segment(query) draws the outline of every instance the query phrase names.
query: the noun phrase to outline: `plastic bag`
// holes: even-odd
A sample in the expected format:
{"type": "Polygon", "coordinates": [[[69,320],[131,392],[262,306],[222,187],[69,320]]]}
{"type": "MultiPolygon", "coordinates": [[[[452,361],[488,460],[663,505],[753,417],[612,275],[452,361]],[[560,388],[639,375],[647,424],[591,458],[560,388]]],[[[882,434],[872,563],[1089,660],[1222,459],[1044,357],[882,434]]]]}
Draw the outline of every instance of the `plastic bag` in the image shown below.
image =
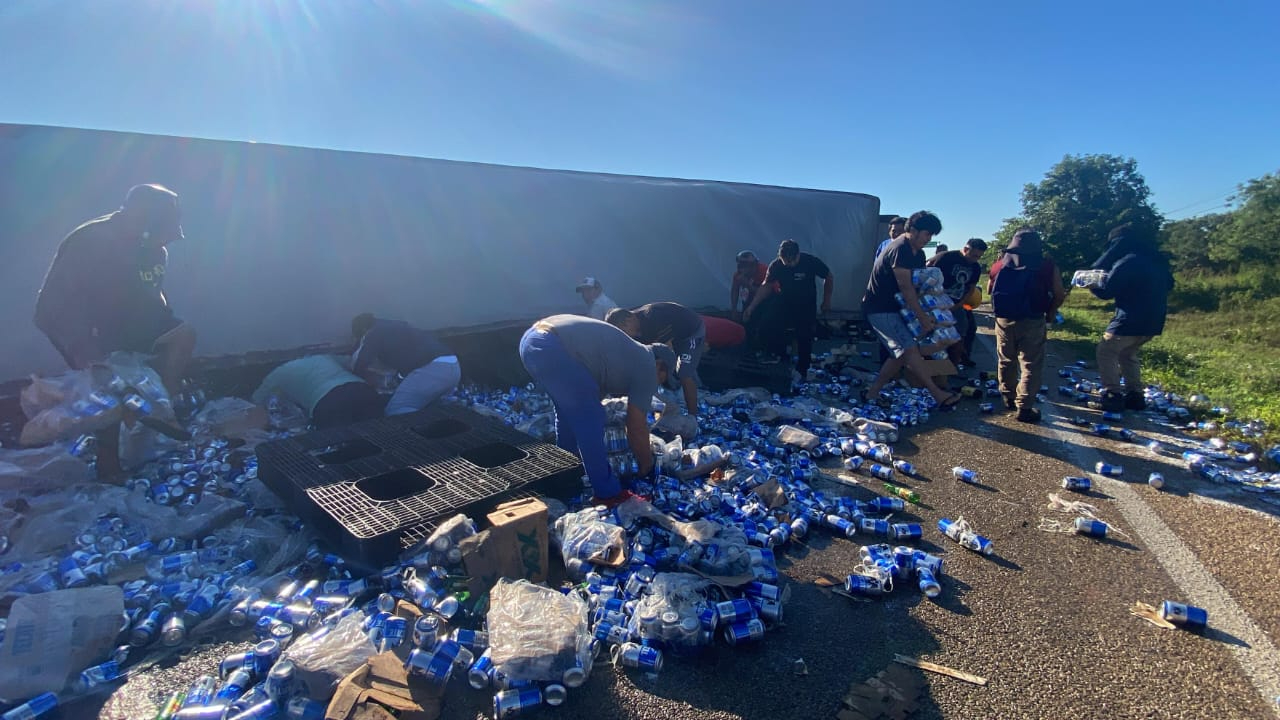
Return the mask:
{"type": "Polygon", "coordinates": [[[562,682],[566,673],[577,667],[589,672],[591,660],[586,604],[577,593],[564,594],[523,580],[513,581],[503,579],[492,589],[487,620],[490,656],[495,670],[513,679],[562,682]]]}
{"type": "Polygon", "coordinates": [[[897,443],[899,438],[899,430],[897,426],[891,423],[881,422],[859,417],[853,424],[855,431],[860,435],[865,435],[875,442],[882,443],[897,443]]]}
{"type": "Polygon", "coordinates": [[[655,460],[664,472],[673,473],[680,469],[684,450],[683,440],[679,435],[667,444],[659,438],[655,439],[651,436],[655,450],[654,454],[655,460]]]}
{"type": "Polygon", "coordinates": [[[43,447],[20,450],[0,448],[0,490],[13,490],[28,493],[36,489],[45,492],[93,480],[90,468],[80,459],[70,455],[64,445],[52,445],[43,447]]]}
{"type": "Polygon", "coordinates": [[[192,421],[196,436],[238,437],[245,432],[262,429],[267,426],[269,419],[266,409],[244,399],[233,397],[224,397],[207,402],[195,416],[192,421]]]}
{"type": "Polygon", "coordinates": [[[814,448],[820,443],[820,438],[816,435],[804,429],[788,425],[778,427],[777,438],[779,442],[809,450],[814,448]]]}
{"type": "Polygon", "coordinates": [[[280,657],[294,662],[296,678],[303,687],[303,693],[313,699],[323,701],[331,698],[341,680],[366,662],[377,650],[362,629],[363,614],[355,613],[344,618],[330,630],[322,629],[303,636],[287,649],[280,657]]]}
{"type": "Polygon", "coordinates": [[[659,643],[675,652],[709,644],[712,638],[709,623],[704,623],[703,617],[712,615],[712,602],[708,595],[712,588],[711,582],[696,575],[685,573],[657,573],[649,585],[649,592],[638,601],[632,616],[632,631],[642,642],[659,643]]]}
{"type": "Polygon", "coordinates": [[[477,534],[477,529],[473,520],[463,514],[458,514],[445,521],[427,538],[406,552],[406,556],[412,558],[412,564],[420,566],[435,566],[450,567],[459,565],[462,561],[462,554],[459,544],[463,539],[477,534]]]}
{"type": "Polygon", "coordinates": [[[70,398],[80,397],[88,394],[89,381],[88,372],[77,371],[47,378],[32,375],[30,384],[20,392],[20,406],[27,419],[33,419],[45,410],[62,404],[70,398]]]}
{"type": "Polygon", "coordinates": [[[603,521],[593,507],[564,515],[555,522],[553,529],[566,564],[572,559],[610,566],[620,564],[626,558],[627,539],[625,531],[619,526],[603,521]]]}
{"type": "Polygon", "coordinates": [[[698,425],[696,417],[675,412],[664,412],[653,428],[658,431],[679,436],[688,441],[694,440],[698,433],[698,425]]]}
{"type": "Polygon", "coordinates": [[[125,394],[139,394],[149,407],[148,413],[162,421],[171,422],[174,417],[172,405],[156,371],[146,364],[146,356],[134,353],[113,353],[104,364],[45,380],[33,379],[32,385],[23,391],[23,409],[30,419],[23,428],[20,441],[24,446],[37,446],[95,431],[120,422],[123,415],[121,400],[125,394]]]}

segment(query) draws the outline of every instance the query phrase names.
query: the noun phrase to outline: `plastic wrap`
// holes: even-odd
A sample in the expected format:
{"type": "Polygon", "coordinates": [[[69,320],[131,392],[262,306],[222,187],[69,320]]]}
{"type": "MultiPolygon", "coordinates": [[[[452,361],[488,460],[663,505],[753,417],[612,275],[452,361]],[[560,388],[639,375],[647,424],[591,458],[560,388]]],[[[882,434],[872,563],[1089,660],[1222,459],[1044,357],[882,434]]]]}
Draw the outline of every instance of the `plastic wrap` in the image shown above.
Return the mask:
{"type": "Polygon", "coordinates": [[[140,395],[149,405],[149,414],[164,422],[172,422],[174,415],[170,400],[156,371],[146,364],[146,356],[132,353],[114,353],[104,364],[52,378],[33,378],[33,383],[23,391],[21,401],[23,412],[30,418],[23,428],[20,442],[26,446],[42,445],[98,430],[119,422],[123,416],[120,396],[126,393],[140,395]]]}
{"type": "Polygon", "coordinates": [[[503,579],[492,589],[487,619],[490,657],[495,670],[512,679],[561,682],[567,672],[578,666],[589,671],[592,657],[587,620],[587,605],[577,593],[564,594],[523,580],[511,581],[503,579]]]}
{"type": "Polygon", "coordinates": [[[662,645],[677,653],[710,643],[712,636],[706,620],[713,612],[713,600],[708,594],[715,592],[713,583],[697,575],[686,573],[657,573],[649,585],[649,592],[639,599],[632,615],[632,632],[642,642],[662,645]]]}
{"type": "Polygon", "coordinates": [[[678,435],[670,442],[663,442],[661,438],[651,435],[651,444],[653,448],[655,461],[664,472],[673,473],[680,469],[684,452],[684,446],[683,439],[678,435]]]}
{"type": "Polygon", "coordinates": [[[1095,288],[1100,286],[1105,280],[1107,276],[1107,271],[1099,269],[1092,269],[1088,270],[1079,270],[1074,272],[1071,282],[1072,286],[1083,288],[1095,288]]]}
{"type": "Polygon", "coordinates": [[[778,441],[784,444],[791,445],[808,450],[815,448],[820,443],[820,438],[816,435],[804,429],[788,425],[783,425],[778,428],[777,437],[778,441]]]}
{"type": "Polygon", "coordinates": [[[327,700],[332,696],[339,682],[347,675],[365,663],[377,651],[362,628],[363,618],[358,612],[344,618],[331,629],[325,628],[301,637],[282,654],[282,659],[293,661],[297,679],[304,687],[304,694],[316,700],[327,700]]]}
{"type": "Polygon", "coordinates": [[[954,315],[948,310],[938,309],[934,309],[928,311],[937,326],[942,327],[951,327],[955,325],[956,321],[954,315]]]}
{"type": "Polygon", "coordinates": [[[406,554],[414,565],[451,567],[462,563],[462,554],[459,544],[463,539],[477,534],[477,529],[473,520],[463,514],[458,514],[445,521],[425,540],[409,550],[406,554]]]}
{"type": "Polygon", "coordinates": [[[593,507],[578,512],[567,514],[557,519],[553,527],[564,560],[568,565],[572,559],[602,565],[618,565],[626,559],[627,536],[623,528],[604,521],[593,507]]]}
{"type": "Polygon", "coordinates": [[[940,293],[944,287],[945,283],[942,271],[938,268],[934,267],[912,270],[912,282],[917,292],[924,294],[933,294],[940,293]]]}

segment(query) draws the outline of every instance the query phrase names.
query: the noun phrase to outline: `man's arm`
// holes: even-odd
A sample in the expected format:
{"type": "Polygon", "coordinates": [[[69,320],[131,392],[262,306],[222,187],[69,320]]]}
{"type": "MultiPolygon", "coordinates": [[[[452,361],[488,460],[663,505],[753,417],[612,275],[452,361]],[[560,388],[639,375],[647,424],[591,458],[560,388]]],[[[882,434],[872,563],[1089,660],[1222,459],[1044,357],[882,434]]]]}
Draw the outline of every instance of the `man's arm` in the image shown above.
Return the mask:
{"type": "Polygon", "coordinates": [[[936,325],[933,317],[924,310],[920,303],[912,282],[912,269],[903,267],[896,267],[893,272],[906,305],[916,316],[925,332],[932,331],[936,325]]]}
{"type": "Polygon", "coordinates": [[[824,279],[824,283],[823,298],[821,306],[821,311],[825,313],[829,312],[831,308],[831,302],[833,291],[833,276],[829,271],[827,275],[824,279]]]}
{"type": "Polygon", "coordinates": [[[1055,266],[1052,267],[1051,280],[1052,297],[1050,307],[1046,315],[1046,320],[1051,320],[1056,312],[1065,301],[1067,294],[1059,269],[1055,266]]]}
{"type": "Polygon", "coordinates": [[[749,320],[755,308],[773,292],[772,283],[766,280],[755,293],[750,304],[749,304],[744,313],[744,319],[749,320]]]}
{"type": "Polygon", "coordinates": [[[365,377],[368,373],[372,364],[380,354],[379,342],[381,337],[377,332],[377,327],[370,329],[361,340],[360,344],[351,359],[351,372],[359,377],[365,377]]]}
{"type": "Polygon", "coordinates": [[[696,381],[690,377],[681,379],[683,394],[688,414],[696,417],[698,413],[698,393],[696,381]]]}
{"type": "Polygon", "coordinates": [[[627,438],[630,449],[637,462],[639,473],[643,476],[647,476],[653,471],[654,463],[649,428],[645,411],[638,406],[628,402],[625,424],[627,438]]]}
{"type": "Polygon", "coordinates": [[[1128,267],[1130,263],[1126,260],[1122,260],[1114,265],[1097,286],[1089,289],[1098,299],[1111,300],[1115,299],[1117,290],[1124,287],[1128,282],[1128,267]]]}

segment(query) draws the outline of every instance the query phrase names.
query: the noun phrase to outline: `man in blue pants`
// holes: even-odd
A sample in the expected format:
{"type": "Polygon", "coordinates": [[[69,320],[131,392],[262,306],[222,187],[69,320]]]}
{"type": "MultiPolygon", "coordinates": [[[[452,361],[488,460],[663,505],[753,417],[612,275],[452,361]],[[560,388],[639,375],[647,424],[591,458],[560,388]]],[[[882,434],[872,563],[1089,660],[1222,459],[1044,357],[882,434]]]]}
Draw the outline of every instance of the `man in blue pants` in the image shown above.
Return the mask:
{"type": "Polygon", "coordinates": [[[626,435],[641,476],[652,475],[655,465],[649,438],[647,415],[651,408],[653,394],[659,383],[668,384],[677,361],[671,349],[663,345],[642,345],[608,323],[576,315],[555,315],[536,322],[523,336],[519,349],[522,362],[529,373],[549,394],[555,405],[557,446],[579,455],[594,492],[593,503],[614,507],[632,497],[610,469],[604,441],[605,413],[600,401],[606,395],[627,396],[626,435]]]}

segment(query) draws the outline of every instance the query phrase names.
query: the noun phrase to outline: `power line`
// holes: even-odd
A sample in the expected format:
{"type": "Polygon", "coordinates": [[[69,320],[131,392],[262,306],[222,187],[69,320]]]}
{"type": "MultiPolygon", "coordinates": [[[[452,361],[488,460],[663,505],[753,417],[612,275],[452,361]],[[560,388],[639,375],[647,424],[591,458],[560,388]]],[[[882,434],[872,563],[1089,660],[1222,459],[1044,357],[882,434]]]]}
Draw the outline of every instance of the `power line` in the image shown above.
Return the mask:
{"type": "Polygon", "coordinates": [[[1194,207],[1220,201],[1226,202],[1238,192],[1237,188],[1233,188],[1226,193],[1221,193],[1207,199],[1196,202],[1168,211],[1165,216],[1172,215],[1194,207]]]}

